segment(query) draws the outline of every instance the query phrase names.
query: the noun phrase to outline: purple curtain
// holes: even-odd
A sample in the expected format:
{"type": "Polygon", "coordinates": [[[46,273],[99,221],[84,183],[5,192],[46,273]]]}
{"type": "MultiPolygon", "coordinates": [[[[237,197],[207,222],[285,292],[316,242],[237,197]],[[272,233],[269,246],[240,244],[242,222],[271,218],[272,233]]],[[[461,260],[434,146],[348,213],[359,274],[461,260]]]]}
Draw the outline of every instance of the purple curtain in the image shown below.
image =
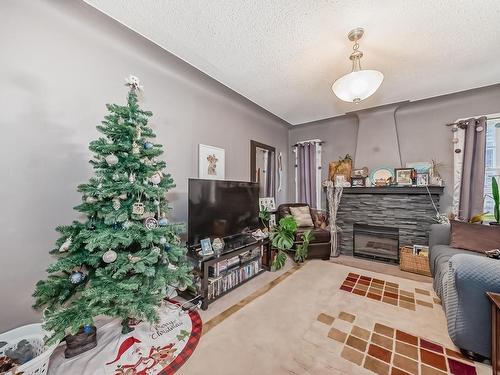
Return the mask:
{"type": "Polygon", "coordinates": [[[468,124],[465,130],[465,137],[463,153],[463,162],[459,208],[459,217],[465,220],[469,220],[473,216],[483,212],[483,203],[485,171],[486,128],[486,117],[482,117],[478,119],[473,118],[468,120],[468,124]]]}
{"type": "Polygon", "coordinates": [[[316,208],[316,143],[305,143],[297,145],[297,177],[298,199],[299,203],[306,203],[310,205],[310,207],[316,208]]]}

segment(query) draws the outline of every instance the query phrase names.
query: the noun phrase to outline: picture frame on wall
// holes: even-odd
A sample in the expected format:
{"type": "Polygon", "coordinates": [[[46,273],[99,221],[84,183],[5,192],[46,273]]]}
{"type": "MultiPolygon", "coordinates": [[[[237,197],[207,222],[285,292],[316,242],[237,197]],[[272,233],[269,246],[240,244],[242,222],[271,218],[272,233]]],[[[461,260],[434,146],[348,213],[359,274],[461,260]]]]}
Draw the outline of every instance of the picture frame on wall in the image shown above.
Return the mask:
{"type": "Polygon", "coordinates": [[[272,211],[276,210],[276,206],[274,197],[262,197],[264,198],[259,198],[259,210],[261,211],[265,210],[270,211],[272,211]]]}
{"type": "Polygon", "coordinates": [[[428,186],[429,184],[429,174],[427,173],[417,173],[416,182],[416,186],[428,186]]]}
{"type": "Polygon", "coordinates": [[[224,180],[225,176],[225,150],[221,148],[216,147],[202,144],[199,144],[199,178],[203,179],[224,180]]]}
{"type": "Polygon", "coordinates": [[[398,168],[396,169],[395,170],[395,181],[397,185],[402,186],[411,186],[412,184],[412,176],[413,168],[398,168]]]}

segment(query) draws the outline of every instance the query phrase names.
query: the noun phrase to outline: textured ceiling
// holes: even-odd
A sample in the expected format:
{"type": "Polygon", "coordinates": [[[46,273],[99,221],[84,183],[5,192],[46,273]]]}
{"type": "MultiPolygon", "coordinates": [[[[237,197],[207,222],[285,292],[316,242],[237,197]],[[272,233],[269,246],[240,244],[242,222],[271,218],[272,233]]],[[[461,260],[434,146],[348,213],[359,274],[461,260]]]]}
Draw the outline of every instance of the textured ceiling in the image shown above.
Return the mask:
{"type": "Polygon", "coordinates": [[[144,36],[264,108],[292,124],[298,124],[330,117],[356,110],[406,100],[415,100],[500,83],[500,0],[329,0],[219,0],[211,1],[189,0],[84,0],[88,3],[144,36]],[[350,63],[348,59],[352,46],[345,36],[353,27],[365,27],[365,35],[361,41],[361,49],[365,55],[362,61],[363,67],[383,71],[385,79],[376,95],[357,105],[342,102],[331,92],[331,85],[336,78],[350,71],[350,63]]]}

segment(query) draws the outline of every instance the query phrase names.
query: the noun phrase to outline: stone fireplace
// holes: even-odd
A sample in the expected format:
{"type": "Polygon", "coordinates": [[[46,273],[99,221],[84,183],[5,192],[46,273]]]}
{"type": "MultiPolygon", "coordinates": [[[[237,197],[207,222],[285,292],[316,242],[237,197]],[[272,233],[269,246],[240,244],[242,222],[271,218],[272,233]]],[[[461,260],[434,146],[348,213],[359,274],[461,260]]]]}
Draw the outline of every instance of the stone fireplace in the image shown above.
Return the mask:
{"type": "MultiPolygon", "coordinates": [[[[412,244],[428,245],[428,237],[431,224],[435,223],[434,219],[436,214],[431,201],[439,208],[439,199],[444,187],[429,187],[429,193],[426,187],[365,187],[353,188],[344,188],[337,216],[337,223],[341,230],[339,246],[341,254],[354,255],[354,234],[355,224],[360,229],[366,226],[382,227],[387,229],[375,229],[374,234],[370,239],[366,236],[371,233],[362,232],[363,236],[356,240],[366,242],[363,246],[365,255],[374,258],[377,252],[384,253],[384,246],[393,249],[395,242],[376,240],[376,234],[388,234],[397,230],[398,247],[412,244]]],[[[358,248],[355,255],[361,255],[358,248]]],[[[394,255],[389,259],[394,261],[394,255]]]]}

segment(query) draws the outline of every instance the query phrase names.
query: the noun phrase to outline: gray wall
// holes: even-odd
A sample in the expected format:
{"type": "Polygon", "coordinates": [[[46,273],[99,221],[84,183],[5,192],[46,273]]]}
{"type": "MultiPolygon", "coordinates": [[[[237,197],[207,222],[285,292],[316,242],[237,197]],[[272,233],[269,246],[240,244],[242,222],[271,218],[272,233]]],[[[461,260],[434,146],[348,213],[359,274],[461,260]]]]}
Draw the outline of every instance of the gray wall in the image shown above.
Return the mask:
{"type": "MultiPolygon", "coordinates": [[[[127,91],[123,79],[130,74],[138,75],[145,88],[142,106],[154,113],[151,124],[166,152],[163,157],[177,184],[169,196],[173,209],[172,219],[182,221],[187,219],[187,178],[197,176],[198,143],[204,143],[226,149],[226,179],[248,180],[250,175],[249,148],[250,139],[274,146],[283,153],[285,166],[288,153],[287,124],[143,38],[82,2],[72,1],[55,1],[3,0],[0,6],[2,21],[0,25],[1,52],[0,69],[4,77],[0,90],[0,127],[3,141],[0,150],[0,168],[2,172],[0,188],[2,211],[0,218],[0,332],[25,323],[39,320],[39,315],[31,309],[34,283],[45,276],[45,269],[52,260],[49,254],[57,237],[54,227],[77,219],[77,213],[71,209],[82,200],[75,187],[91,177],[89,142],[99,136],[96,129],[106,112],[105,103],[124,103],[127,91]]],[[[286,186],[277,201],[283,201],[287,195],[286,186]]]]}
{"type": "MultiPolygon", "coordinates": [[[[449,127],[443,126],[460,118],[500,112],[500,85],[486,87],[400,105],[395,114],[396,125],[398,134],[402,165],[409,161],[429,161],[433,159],[443,163],[442,174],[446,184],[445,192],[440,201],[442,212],[448,212],[452,202],[451,191],[453,180],[452,168],[453,160],[452,134],[449,127]]],[[[355,155],[356,151],[358,122],[356,115],[328,119],[291,128],[289,136],[290,146],[301,140],[318,138],[325,141],[323,156],[323,178],[328,176],[328,162],[348,153],[355,155]]],[[[294,185],[293,154],[290,149],[289,180],[289,199],[294,200],[294,185]]],[[[388,135],[382,130],[376,137],[384,138],[388,135]]],[[[370,116],[370,111],[363,113],[364,117],[370,116]]],[[[394,160],[394,167],[397,167],[398,160],[394,160]]],[[[374,110],[373,116],[377,115],[378,111],[374,110]]],[[[392,130],[379,127],[388,132],[392,130]]],[[[383,154],[385,150],[382,149],[378,152],[383,154]]],[[[394,153],[391,148],[387,153],[394,153]]],[[[356,167],[363,167],[355,162],[356,167]]],[[[374,121],[373,126],[378,126],[374,121]]]]}

